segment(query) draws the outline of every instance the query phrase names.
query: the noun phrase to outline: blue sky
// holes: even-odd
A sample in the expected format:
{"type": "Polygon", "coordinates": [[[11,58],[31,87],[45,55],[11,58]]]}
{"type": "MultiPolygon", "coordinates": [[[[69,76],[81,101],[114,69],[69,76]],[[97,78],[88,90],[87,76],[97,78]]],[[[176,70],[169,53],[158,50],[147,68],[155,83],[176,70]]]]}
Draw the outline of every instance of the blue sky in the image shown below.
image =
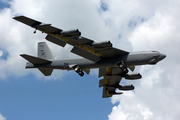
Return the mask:
{"type": "Polygon", "coordinates": [[[0,3],[0,9],[3,9],[9,7],[9,4],[4,1],[1,0],[0,3]]]}
{"type": "Polygon", "coordinates": [[[127,1],[119,0],[93,0],[89,1],[75,0],[59,0],[15,0],[11,1],[1,0],[0,3],[0,77],[0,120],[19,120],[23,119],[30,120],[39,120],[60,119],[67,120],[71,119],[88,120],[146,120],[179,119],[180,103],[179,90],[180,66],[179,62],[180,58],[178,55],[180,50],[179,34],[180,30],[180,2],[177,0],[169,0],[165,1],[161,0],[125,0],[127,1]],[[150,51],[155,50],[160,52],[166,54],[166,58],[154,66],[138,66],[134,71],[142,74],[142,79],[135,81],[127,81],[122,79],[121,84],[134,84],[135,90],[107,99],[102,98],[102,88],[98,88],[99,84],[98,71],[94,70],[88,75],[81,77],[73,71],[54,70],[52,76],[48,77],[44,77],[37,69],[24,69],[26,62],[19,54],[27,54],[37,56],[37,43],[45,41],[53,51],[57,58],[62,59],[68,57],[68,58],[79,57],[70,52],[72,46],[67,46],[63,48],[56,45],[45,40],[46,35],[39,32],[33,34],[34,29],[12,19],[13,16],[24,15],[33,19],[41,21],[45,23],[50,23],[54,26],[64,30],[79,29],[84,37],[98,41],[110,40],[114,47],[131,52],[142,51],[150,51]]]}
{"type": "MultiPolygon", "coordinates": [[[[79,75],[74,72],[72,72],[65,76],[62,81],[55,81],[53,80],[45,81],[36,77],[35,75],[31,74],[27,75],[23,77],[17,77],[13,75],[8,77],[6,81],[0,81],[0,111],[3,116],[9,120],[20,120],[24,119],[29,120],[40,120],[38,119],[47,120],[51,119],[55,120],[64,119],[62,120],[77,119],[81,120],[86,119],[86,120],[99,119],[108,119],[107,115],[111,112],[112,104],[109,98],[105,99],[102,99],[102,88],[98,88],[99,80],[96,74],[91,76],[85,75],[84,77],[80,77],[79,75]]],[[[1,59],[7,60],[8,53],[3,49],[3,56],[1,56],[1,59]]],[[[3,9],[10,6],[1,1],[0,4],[0,8],[3,9]]],[[[25,61],[21,64],[25,65],[25,61]]]]}
{"type": "MultiPolygon", "coordinates": [[[[53,80],[45,81],[36,77],[35,75],[31,74],[27,75],[23,77],[17,77],[13,75],[8,76],[6,80],[0,80],[0,113],[8,120],[24,120],[22,119],[30,120],[34,119],[35,120],[47,120],[51,119],[55,120],[64,119],[62,120],[77,119],[81,120],[85,119],[87,120],[98,119],[108,119],[107,113],[108,114],[111,112],[112,104],[109,99],[102,99],[102,88],[98,88],[99,80],[96,74],[91,76],[85,75],[84,77],[80,77],[79,75],[74,72],[72,72],[65,76],[62,81],[55,81],[53,80]]],[[[4,4],[4,2],[0,1],[0,10],[10,6],[8,4],[4,4]]],[[[8,53],[3,50],[3,56],[1,56],[1,59],[7,60],[8,53]]],[[[21,64],[25,65],[25,61],[21,64]]]]}
{"type": "Polygon", "coordinates": [[[14,120],[25,119],[29,120],[34,119],[42,119],[46,120],[51,119],[57,120],[55,119],[85,119],[89,120],[94,119],[108,119],[107,114],[111,113],[112,104],[109,99],[101,99],[102,90],[98,88],[98,81],[97,76],[89,76],[85,75],[83,78],[79,76],[75,73],[72,73],[65,77],[63,81],[50,81],[44,82],[43,80],[39,80],[33,75],[29,75],[25,77],[17,78],[13,78],[15,77],[10,78],[6,81],[1,81],[0,88],[0,112],[10,120],[12,119],[14,120]]]}

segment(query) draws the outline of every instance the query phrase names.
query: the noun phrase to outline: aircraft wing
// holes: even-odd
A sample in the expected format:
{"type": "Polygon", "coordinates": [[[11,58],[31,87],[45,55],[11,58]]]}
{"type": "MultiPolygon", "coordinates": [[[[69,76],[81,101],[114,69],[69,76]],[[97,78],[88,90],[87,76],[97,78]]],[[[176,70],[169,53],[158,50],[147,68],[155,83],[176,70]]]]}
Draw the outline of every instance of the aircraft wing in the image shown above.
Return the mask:
{"type": "Polygon", "coordinates": [[[31,27],[39,30],[45,32],[49,33],[50,31],[52,33],[62,31],[61,29],[56,28],[52,26],[50,25],[52,24],[45,24],[43,23],[32,19],[24,16],[19,16],[12,18],[27,25],[31,27]]]}
{"type": "Polygon", "coordinates": [[[104,76],[102,77],[104,78],[99,81],[99,87],[103,87],[103,93],[102,97],[104,98],[111,97],[114,95],[118,94],[122,94],[122,92],[116,93],[115,91],[119,85],[120,81],[121,81],[122,77],[121,78],[122,70],[118,67],[109,67],[105,68],[100,68],[99,71],[99,77],[100,77],[104,76]]]}
{"type": "Polygon", "coordinates": [[[47,40],[63,47],[68,43],[69,44],[73,46],[74,46],[71,52],[81,56],[92,61],[96,62],[102,58],[110,57],[114,57],[124,55],[130,53],[113,47],[110,41],[98,42],[96,42],[87,38],[81,36],[81,32],[77,29],[74,30],[64,31],[55,27],[51,26],[51,24],[46,24],[32,19],[24,16],[20,16],[12,18],[23,23],[31,27],[41,31],[47,34],[46,38],[47,40]]]}

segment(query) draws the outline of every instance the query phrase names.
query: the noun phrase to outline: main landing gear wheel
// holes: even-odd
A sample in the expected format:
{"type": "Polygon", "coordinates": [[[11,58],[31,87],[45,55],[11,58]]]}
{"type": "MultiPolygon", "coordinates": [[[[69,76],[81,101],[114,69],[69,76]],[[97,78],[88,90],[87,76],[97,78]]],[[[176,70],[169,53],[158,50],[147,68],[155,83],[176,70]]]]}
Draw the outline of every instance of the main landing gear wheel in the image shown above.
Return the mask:
{"type": "Polygon", "coordinates": [[[84,74],[82,70],[81,70],[79,66],[74,69],[76,73],[77,72],[81,77],[84,76],[84,74]]]}
{"type": "Polygon", "coordinates": [[[128,70],[125,66],[123,62],[119,65],[119,66],[121,70],[122,70],[124,74],[128,73],[128,70]]]}
{"type": "Polygon", "coordinates": [[[81,70],[78,74],[82,77],[83,76],[84,76],[83,70],[82,72],[81,70]]]}

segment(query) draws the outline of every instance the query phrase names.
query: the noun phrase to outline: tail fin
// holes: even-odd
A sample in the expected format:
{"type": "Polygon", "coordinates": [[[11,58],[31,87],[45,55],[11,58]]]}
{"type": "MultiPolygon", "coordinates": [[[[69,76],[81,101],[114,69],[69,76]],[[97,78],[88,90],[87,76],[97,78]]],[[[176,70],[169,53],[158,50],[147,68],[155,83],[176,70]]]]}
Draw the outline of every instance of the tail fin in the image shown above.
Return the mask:
{"type": "MultiPolygon", "coordinates": [[[[51,63],[51,61],[36,57],[24,54],[21,54],[20,56],[27,60],[31,63],[35,65],[39,65],[51,63]]],[[[53,70],[52,68],[37,68],[46,76],[50,76],[52,74],[53,70]]],[[[29,67],[28,65],[30,64],[26,64],[26,68],[30,68],[29,67]]]]}
{"type": "MultiPolygon", "coordinates": [[[[50,60],[55,59],[56,59],[56,58],[46,43],[47,42],[39,42],[38,45],[38,57],[30,56],[31,55],[21,54],[20,56],[27,60],[31,63],[35,65],[39,65],[51,63],[52,61],[50,60]]],[[[53,70],[52,68],[47,68],[39,67],[38,69],[46,76],[50,76],[52,74],[53,70]]],[[[27,64],[28,65],[27,63],[26,68],[28,68],[27,64]]]]}
{"type": "Polygon", "coordinates": [[[56,58],[46,43],[47,42],[39,42],[38,45],[38,57],[44,59],[56,59],[56,58]]]}

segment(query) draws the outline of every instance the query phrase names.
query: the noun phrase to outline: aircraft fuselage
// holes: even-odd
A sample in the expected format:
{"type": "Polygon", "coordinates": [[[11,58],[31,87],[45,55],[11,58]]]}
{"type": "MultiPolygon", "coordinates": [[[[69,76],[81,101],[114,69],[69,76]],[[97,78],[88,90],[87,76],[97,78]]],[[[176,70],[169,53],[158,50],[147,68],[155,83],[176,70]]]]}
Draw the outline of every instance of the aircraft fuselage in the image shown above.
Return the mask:
{"type": "Polygon", "coordinates": [[[56,59],[57,60],[52,60],[52,62],[48,64],[35,65],[30,63],[27,63],[26,68],[45,68],[62,69],[69,70],[73,69],[69,66],[74,65],[79,65],[82,69],[91,68],[111,67],[117,67],[117,66],[119,62],[123,62],[126,66],[134,65],[134,66],[138,65],[155,64],[166,57],[165,55],[160,53],[156,51],[152,51],[150,52],[136,52],[127,54],[127,55],[110,58],[103,58],[97,62],[93,62],[87,59],[82,58],[70,59],[64,59],[60,60],[56,59]]]}

